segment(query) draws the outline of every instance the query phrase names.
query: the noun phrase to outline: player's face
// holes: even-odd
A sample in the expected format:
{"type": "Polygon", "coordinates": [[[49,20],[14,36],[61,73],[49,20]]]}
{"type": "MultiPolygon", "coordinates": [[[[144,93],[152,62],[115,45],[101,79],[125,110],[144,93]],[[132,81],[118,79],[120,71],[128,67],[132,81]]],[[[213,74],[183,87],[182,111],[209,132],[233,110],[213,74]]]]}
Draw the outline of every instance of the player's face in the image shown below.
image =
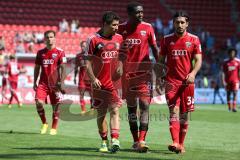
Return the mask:
{"type": "Polygon", "coordinates": [[[136,7],[135,7],[133,12],[131,13],[130,18],[131,18],[135,21],[138,22],[138,23],[143,21],[143,15],[144,17],[143,8],[142,6],[138,6],[136,7]]]}
{"type": "Polygon", "coordinates": [[[85,42],[81,44],[81,49],[83,52],[86,48],[86,42],[85,42]]]}
{"type": "Polygon", "coordinates": [[[231,51],[229,54],[229,56],[231,59],[235,58],[236,52],[235,51],[231,51]]]}
{"type": "Polygon", "coordinates": [[[46,45],[50,46],[55,45],[56,41],[54,34],[55,33],[51,33],[51,32],[47,34],[45,38],[46,45]]]}
{"type": "Polygon", "coordinates": [[[175,32],[180,35],[182,35],[186,30],[188,26],[188,22],[187,22],[185,17],[177,17],[176,19],[175,17],[174,24],[175,32]]]}
{"type": "Polygon", "coordinates": [[[106,32],[113,35],[117,32],[119,24],[119,20],[113,20],[113,21],[110,25],[106,24],[105,26],[106,32]]]}

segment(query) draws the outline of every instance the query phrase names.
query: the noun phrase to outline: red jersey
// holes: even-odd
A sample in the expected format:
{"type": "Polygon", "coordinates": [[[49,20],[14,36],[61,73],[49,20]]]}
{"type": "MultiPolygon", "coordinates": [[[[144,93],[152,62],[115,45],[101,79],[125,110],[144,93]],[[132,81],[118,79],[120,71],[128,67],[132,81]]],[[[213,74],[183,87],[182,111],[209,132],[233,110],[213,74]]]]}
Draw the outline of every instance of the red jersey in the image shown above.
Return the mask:
{"type": "Polygon", "coordinates": [[[35,62],[36,65],[40,65],[41,67],[41,73],[39,83],[43,83],[48,84],[48,83],[50,79],[55,81],[58,80],[58,74],[57,70],[59,66],[59,65],[63,64],[67,62],[64,51],[62,49],[56,48],[49,50],[46,48],[43,49],[38,51],[37,54],[35,62]]]}
{"type": "Polygon", "coordinates": [[[133,29],[131,24],[128,23],[130,22],[126,22],[124,23],[119,25],[118,33],[122,35],[124,40],[126,40],[129,46],[129,50],[127,54],[127,62],[150,62],[149,53],[149,45],[156,45],[156,40],[153,28],[151,25],[151,24],[144,22],[139,23],[136,28],[133,29]]]}
{"type": "Polygon", "coordinates": [[[102,89],[110,90],[114,90],[112,79],[112,71],[110,71],[114,68],[111,68],[113,60],[118,58],[119,49],[121,44],[123,40],[122,36],[118,34],[113,35],[111,38],[106,38],[102,36],[98,33],[96,33],[96,34],[90,37],[87,42],[87,46],[86,55],[91,57],[92,58],[93,70],[94,75],[98,78],[102,85],[102,89]]]}
{"type": "Polygon", "coordinates": [[[7,67],[8,79],[9,81],[13,81],[17,82],[18,80],[19,71],[20,67],[16,61],[10,61],[9,63],[8,61],[7,67]]]}
{"type": "Polygon", "coordinates": [[[237,58],[233,58],[235,59],[228,59],[224,60],[223,66],[223,70],[225,77],[226,84],[227,83],[237,83],[239,82],[239,78],[240,64],[240,60],[237,58]]]}
{"type": "Polygon", "coordinates": [[[182,36],[184,37],[178,37],[173,33],[165,36],[161,39],[160,44],[160,55],[165,56],[166,56],[166,66],[168,70],[167,71],[166,80],[171,83],[177,84],[181,84],[185,81],[187,76],[192,70],[192,63],[195,54],[202,54],[201,47],[201,45],[198,37],[194,35],[187,32],[182,36]]]}
{"type": "Polygon", "coordinates": [[[84,62],[83,64],[84,58],[83,59],[84,55],[83,53],[80,53],[76,55],[76,65],[80,67],[79,74],[79,81],[82,81],[87,80],[86,77],[87,76],[86,72],[86,68],[87,67],[83,66],[84,62]]]}

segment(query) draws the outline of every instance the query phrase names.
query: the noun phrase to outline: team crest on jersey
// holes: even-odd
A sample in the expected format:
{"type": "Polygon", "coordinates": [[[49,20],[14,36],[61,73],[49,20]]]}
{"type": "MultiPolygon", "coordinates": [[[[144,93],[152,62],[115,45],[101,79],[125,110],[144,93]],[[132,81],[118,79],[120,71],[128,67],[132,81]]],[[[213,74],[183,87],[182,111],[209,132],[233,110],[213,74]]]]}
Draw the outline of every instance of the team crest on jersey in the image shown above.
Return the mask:
{"type": "Polygon", "coordinates": [[[52,57],[54,60],[57,56],[57,54],[55,53],[54,54],[53,52],[52,57]]]}
{"type": "Polygon", "coordinates": [[[170,45],[174,45],[176,43],[172,42],[171,41],[170,45]]]}
{"type": "Polygon", "coordinates": [[[142,30],[141,32],[140,30],[140,34],[143,36],[146,36],[146,31],[142,30]]]}
{"type": "Polygon", "coordinates": [[[191,47],[192,43],[190,42],[185,42],[187,48],[191,47]]]}
{"type": "Polygon", "coordinates": [[[104,44],[102,43],[100,43],[97,45],[97,49],[100,49],[104,47],[104,44]]]}
{"type": "Polygon", "coordinates": [[[120,47],[120,44],[119,43],[115,43],[117,51],[120,47]]]}

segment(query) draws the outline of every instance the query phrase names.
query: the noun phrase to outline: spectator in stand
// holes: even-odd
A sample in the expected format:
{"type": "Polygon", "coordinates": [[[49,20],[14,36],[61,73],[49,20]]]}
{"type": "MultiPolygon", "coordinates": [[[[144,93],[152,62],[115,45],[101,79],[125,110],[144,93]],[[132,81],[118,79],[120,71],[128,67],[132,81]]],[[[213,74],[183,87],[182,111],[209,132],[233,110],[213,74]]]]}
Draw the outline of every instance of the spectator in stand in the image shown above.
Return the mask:
{"type": "Polygon", "coordinates": [[[237,56],[239,59],[240,55],[240,38],[239,41],[236,43],[235,47],[237,51],[237,56]]]}
{"type": "Polygon", "coordinates": [[[73,33],[77,33],[78,31],[78,27],[77,20],[72,20],[71,25],[71,32],[73,33]]]}
{"type": "Polygon", "coordinates": [[[0,36],[0,50],[5,50],[5,41],[3,36],[1,34],[0,36]]]}
{"type": "Polygon", "coordinates": [[[36,43],[38,43],[39,44],[44,42],[44,34],[41,32],[37,32],[36,34],[35,32],[36,43]]]}
{"type": "Polygon", "coordinates": [[[68,32],[69,30],[69,25],[66,19],[64,17],[63,19],[59,24],[59,31],[62,32],[68,32]]]}
{"type": "Polygon", "coordinates": [[[14,40],[16,43],[19,42],[23,40],[23,38],[22,33],[21,35],[18,31],[15,35],[14,40]]]}
{"type": "Polygon", "coordinates": [[[25,49],[23,41],[20,41],[16,43],[16,45],[15,52],[18,53],[25,53],[25,49]]]}
{"type": "Polygon", "coordinates": [[[207,31],[206,38],[206,48],[208,51],[213,49],[214,47],[215,42],[215,38],[208,32],[207,31]]]}
{"type": "Polygon", "coordinates": [[[163,30],[163,26],[161,18],[158,16],[155,21],[154,24],[154,26],[158,34],[162,34],[163,30]]]}

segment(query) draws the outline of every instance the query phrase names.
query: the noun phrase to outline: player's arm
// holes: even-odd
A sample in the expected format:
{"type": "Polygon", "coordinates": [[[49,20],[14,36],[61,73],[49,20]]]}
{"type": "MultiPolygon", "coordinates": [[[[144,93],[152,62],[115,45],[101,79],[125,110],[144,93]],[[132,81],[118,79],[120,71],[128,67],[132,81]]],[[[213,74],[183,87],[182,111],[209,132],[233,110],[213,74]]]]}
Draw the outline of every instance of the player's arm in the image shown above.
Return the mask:
{"type": "Polygon", "coordinates": [[[164,94],[164,89],[165,83],[164,78],[166,75],[166,71],[165,62],[166,56],[162,54],[161,55],[160,53],[159,58],[157,62],[154,66],[154,70],[156,75],[156,89],[157,93],[161,95],[164,94]]]}
{"type": "Polygon", "coordinates": [[[221,75],[222,84],[225,86],[226,86],[225,75],[223,71],[221,75]]]}
{"type": "Polygon", "coordinates": [[[157,62],[159,57],[158,52],[159,54],[159,50],[157,46],[158,45],[152,45],[150,46],[154,57],[156,62],[157,62]]]}
{"type": "Polygon", "coordinates": [[[63,89],[64,81],[64,80],[66,76],[66,65],[64,64],[60,64],[58,71],[60,76],[58,82],[58,84],[57,84],[59,88],[60,92],[63,92],[61,93],[65,94],[65,90],[63,89]]]}
{"type": "Polygon", "coordinates": [[[91,83],[92,83],[94,88],[101,88],[101,84],[102,85],[100,81],[96,78],[93,72],[92,66],[92,62],[89,58],[85,60],[87,73],[91,81],[91,83]]]}
{"type": "Polygon", "coordinates": [[[79,67],[77,62],[77,58],[76,56],[75,62],[74,75],[74,84],[76,84],[76,77],[78,73],[78,69],[79,67]]]}
{"type": "Polygon", "coordinates": [[[36,90],[37,86],[37,81],[40,71],[40,65],[36,64],[34,68],[34,78],[33,89],[36,90]]]}
{"type": "Polygon", "coordinates": [[[200,69],[202,64],[202,54],[195,54],[194,57],[195,63],[193,67],[193,70],[187,75],[186,80],[187,83],[194,83],[195,77],[197,73],[200,69]]]}

